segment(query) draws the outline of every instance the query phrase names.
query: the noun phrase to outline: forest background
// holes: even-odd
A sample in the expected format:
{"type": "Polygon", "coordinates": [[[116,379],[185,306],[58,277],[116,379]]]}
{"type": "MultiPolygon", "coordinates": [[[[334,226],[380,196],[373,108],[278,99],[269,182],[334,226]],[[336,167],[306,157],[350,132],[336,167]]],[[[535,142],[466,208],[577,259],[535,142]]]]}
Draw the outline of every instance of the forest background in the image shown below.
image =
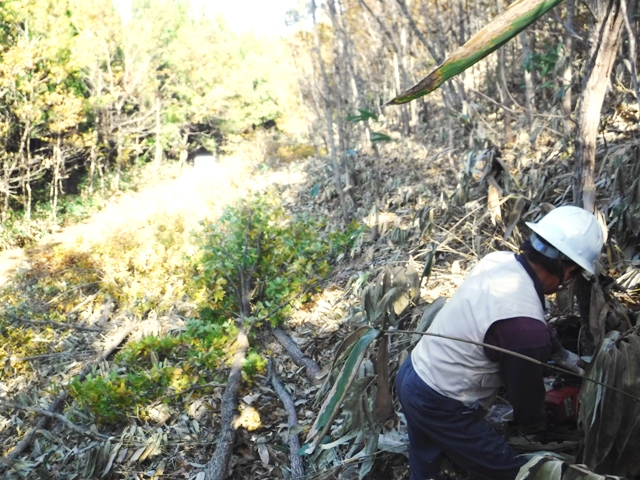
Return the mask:
{"type": "MultiPolygon", "coordinates": [[[[109,0],[59,2],[32,0],[3,2],[0,11],[0,153],[2,161],[0,246],[4,252],[0,354],[3,360],[0,430],[4,471],[12,478],[223,478],[230,470],[236,478],[324,478],[402,477],[407,474],[402,423],[388,383],[411,344],[398,339],[359,351],[349,386],[340,398],[318,385],[324,377],[332,381],[337,342],[348,335],[355,346],[374,338],[363,324],[425,329],[424,320],[481,256],[495,249],[517,249],[522,224],[561,204],[578,203],[593,209],[610,232],[602,271],[623,287],[589,285],[591,311],[580,311],[585,334],[566,337],[585,353],[592,353],[610,332],[635,332],[637,310],[640,154],[637,67],[638,2],[596,0],[563,2],[505,46],[427,96],[399,106],[381,106],[418,82],[508,5],[500,1],[356,0],[302,4],[287,14],[288,32],[279,39],[231,32],[222,20],[199,15],[183,0],[135,1],[125,19],[109,0]],[[586,93],[605,29],[615,31],[599,86],[605,101],[585,113],[586,93]],[[396,284],[392,319],[382,298],[370,299],[381,271],[379,296],[386,298],[385,271],[400,268],[412,286],[406,293],[396,284]],[[307,446],[335,440],[302,457],[290,442],[300,433],[307,434],[307,446]],[[299,419],[279,406],[278,374],[299,419]],[[217,162],[195,169],[192,159],[207,153],[217,162]],[[268,370],[269,356],[282,357],[268,370]]],[[[582,462],[604,473],[638,475],[638,464],[625,465],[627,442],[601,447],[582,462]]],[[[555,318],[564,323],[580,306],[571,294],[555,318]]]]}

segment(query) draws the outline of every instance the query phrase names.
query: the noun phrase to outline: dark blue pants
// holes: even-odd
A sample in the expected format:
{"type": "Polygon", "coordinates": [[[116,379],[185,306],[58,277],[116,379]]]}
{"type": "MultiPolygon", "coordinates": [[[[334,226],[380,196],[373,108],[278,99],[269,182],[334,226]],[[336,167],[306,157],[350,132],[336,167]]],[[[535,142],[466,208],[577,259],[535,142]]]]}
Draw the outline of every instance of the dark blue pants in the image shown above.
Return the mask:
{"type": "Polygon", "coordinates": [[[437,477],[440,471],[439,456],[443,452],[456,463],[480,479],[493,480],[514,480],[521,466],[526,463],[526,458],[518,457],[503,436],[497,433],[485,418],[486,411],[482,407],[470,408],[458,401],[442,395],[431,388],[415,373],[410,356],[401,367],[396,378],[396,389],[408,425],[409,443],[409,461],[412,474],[410,480],[424,480],[437,477]]]}

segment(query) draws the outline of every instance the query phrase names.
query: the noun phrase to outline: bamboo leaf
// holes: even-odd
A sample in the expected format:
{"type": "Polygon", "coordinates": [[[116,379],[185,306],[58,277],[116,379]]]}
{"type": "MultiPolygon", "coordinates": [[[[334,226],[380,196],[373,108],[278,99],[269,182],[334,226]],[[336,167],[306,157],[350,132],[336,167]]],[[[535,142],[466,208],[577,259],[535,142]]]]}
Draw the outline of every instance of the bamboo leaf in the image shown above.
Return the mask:
{"type": "Polygon", "coordinates": [[[493,183],[489,183],[488,188],[487,206],[490,214],[491,223],[495,226],[497,221],[502,221],[500,206],[500,194],[499,190],[495,187],[493,183]]]}
{"type": "Polygon", "coordinates": [[[514,207],[509,214],[506,226],[503,240],[502,245],[508,240],[512,233],[515,227],[520,220],[525,204],[525,198],[521,196],[516,200],[514,207]]]}
{"type": "Polygon", "coordinates": [[[393,307],[396,314],[398,315],[402,314],[411,303],[416,301],[419,295],[419,284],[420,278],[418,273],[413,265],[407,265],[409,266],[396,268],[393,273],[392,285],[398,290],[399,294],[394,302],[393,307]]]}
{"type": "MultiPolygon", "coordinates": [[[[621,384],[621,388],[632,395],[636,396],[640,396],[640,350],[636,349],[632,344],[632,338],[639,338],[634,335],[629,338],[629,342],[621,342],[619,346],[621,352],[624,358],[623,363],[626,367],[622,375],[621,384]]],[[[625,419],[621,423],[620,429],[617,433],[615,448],[617,452],[623,453],[633,431],[637,431],[638,423],[640,420],[640,403],[633,400],[627,397],[623,397],[624,405],[622,409],[625,413],[625,419]]]]}
{"type": "MultiPolygon", "coordinates": [[[[437,314],[442,308],[446,302],[446,297],[439,297],[429,305],[425,309],[421,318],[417,325],[416,330],[418,332],[423,332],[427,331],[437,314]]],[[[418,342],[423,336],[416,334],[412,336],[411,343],[414,344],[418,342]]]]}
{"type": "Polygon", "coordinates": [[[387,291],[383,297],[380,301],[378,305],[378,311],[384,314],[385,313],[391,314],[394,313],[394,305],[399,296],[403,293],[394,287],[387,291]]]}
{"type": "Polygon", "coordinates": [[[377,313],[376,306],[377,306],[381,288],[379,286],[377,282],[372,285],[367,286],[363,291],[361,296],[362,300],[362,306],[365,314],[369,323],[374,322],[377,318],[377,313]]]}
{"type": "Polygon", "coordinates": [[[348,357],[333,386],[321,408],[315,421],[306,438],[307,444],[300,450],[304,453],[311,453],[324,437],[330,426],[333,420],[336,416],[350,386],[358,373],[358,369],[371,342],[378,336],[379,332],[371,327],[362,327],[367,330],[357,341],[353,347],[348,357]]]}
{"type": "MultiPolygon", "coordinates": [[[[596,438],[595,450],[587,463],[591,468],[596,468],[606,458],[614,444],[624,413],[622,409],[624,405],[624,401],[621,394],[611,389],[604,389],[601,402],[599,427],[596,438]]],[[[608,352],[609,360],[608,368],[604,372],[603,383],[619,388],[621,387],[622,371],[625,367],[622,362],[624,357],[617,348],[614,348],[608,352]]]]}
{"type": "Polygon", "coordinates": [[[372,143],[386,141],[390,141],[392,140],[390,136],[380,132],[376,132],[372,131],[370,135],[370,140],[372,143]]]}
{"type": "Polygon", "coordinates": [[[425,267],[420,278],[419,285],[422,281],[422,279],[426,277],[428,282],[431,272],[434,258],[437,250],[437,246],[434,246],[429,254],[427,258],[427,262],[425,263],[425,267]]]}
{"type": "Polygon", "coordinates": [[[363,480],[372,469],[376,457],[375,455],[378,444],[378,440],[379,436],[377,431],[373,432],[370,431],[365,437],[365,445],[362,451],[355,455],[354,458],[360,457],[364,458],[361,468],[359,469],[358,480],[363,480]]]}
{"type": "Polygon", "coordinates": [[[521,467],[516,480],[614,480],[624,480],[620,477],[607,475],[600,475],[589,470],[582,465],[575,465],[569,464],[549,455],[534,455],[526,464],[521,467]]]}
{"type": "MultiPolygon", "coordinates": [[[[595,466],[592,461],[598,449],[600,433],[603,422],[606,422],[606,406],[604,400],[608,397],[601,386],[589,381],[582,386],[579,396],[579,402],[581,406],[579,414],[579,424],[585,433],[583,458],[587,460],[587,465],[592,468],[595,466]]],[[[586,377],[605,383],[612,359],[610,352],[615,348],[615,344],[621,333],[612,330],[600,343],[596,355],[587,370],[586,377]]],[[[602,441],[600,443],[602,449],[602,441]]]]}
{"type": "Polygon", "coordinates": [[[120,441],[111,451],[106,465],[104,470],[102,474],[103,477],[107,475],[109,472],[113,464],[115,458],[118,452],[122,446],[123,445],[120,441]]]}
{"type": "Polygon", "coordinates": [[[332,365],[331,369],[335,368],[340,362],[350,354],[351,350],[358,340],[364,336],[369,331],[371,327],[366,326],[362,326],[357,329],[344,339],[338,348],[335,355],[332,365]]]}
{"type": "Polygon", "coordinates": [[[429,93],[441,86],[444,82],[470,67],[503,45],[543,15],[549,10],[561,2],[563,0],[517,0],[501,14],[475,34],[462,46],[455,51],[447,60],[416,85],[391,100],[387,105],[394,105],[406,103],[429,93]]]}
{"type": "Polygon", "coordinates": [[[366,121],[370,119],[376,121],[377,121],[377,116],[375,113],[365,109],[357,109],[360,114],[354,115],[347,115],[347,121],[354,123],[366,121]]]}
{"type": "Polygon", "coordinates": [[[335,370],[337,366],[344,362],[350,353],[353,347],[359,339],[369,331],[370,327],[368,326],[361,326],[345,338],[341,343],[336,351],[332,364],[321,387],[316,394],[316,400],[318,403],[325,398],[331,382],[336,378],[335,370]]]}

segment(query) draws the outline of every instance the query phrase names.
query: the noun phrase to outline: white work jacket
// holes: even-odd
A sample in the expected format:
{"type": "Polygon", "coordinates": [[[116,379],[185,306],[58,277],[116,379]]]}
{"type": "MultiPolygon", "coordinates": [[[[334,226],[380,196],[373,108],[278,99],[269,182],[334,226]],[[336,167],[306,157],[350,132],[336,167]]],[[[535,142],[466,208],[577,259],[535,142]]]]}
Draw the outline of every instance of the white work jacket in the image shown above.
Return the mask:
{"type": "MultiPolygon", "coordinates": [[[[472,270],[469,275],[436,317],[428,331],[483,343],[487,329],[496,321],[519,317],[528,317],[545,322],[543,305],[531,277],[512,252],[494,252],[482,259],[472,270]]],[[[481,346],[436,337],[424,336],[413,351],[411,356],[414,368],[422,380],[439,393],[459,401],[469,407],[477,403],[486,409],[492,404],[502,383],[499,371],[499,363],[490,361],[486,356],[481,346]]]]}

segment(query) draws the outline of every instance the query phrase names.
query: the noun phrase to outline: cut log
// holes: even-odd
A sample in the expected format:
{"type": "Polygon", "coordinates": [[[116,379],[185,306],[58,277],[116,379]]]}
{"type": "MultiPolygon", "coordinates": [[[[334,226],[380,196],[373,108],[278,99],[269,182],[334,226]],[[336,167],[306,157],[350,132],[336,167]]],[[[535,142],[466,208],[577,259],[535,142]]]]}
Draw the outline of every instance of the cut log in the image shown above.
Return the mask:
{"type": "Polygon", "coordinates": [[[274,336],[287,352],[296,365],[306,368],[306,376],[313,384],[317,385],[322,383],[322,379],[317,377],[321,370],[317,363],[304,355],[297,345],[283,330],[278,327],[276,327],[271,330],[274,336]]]}

